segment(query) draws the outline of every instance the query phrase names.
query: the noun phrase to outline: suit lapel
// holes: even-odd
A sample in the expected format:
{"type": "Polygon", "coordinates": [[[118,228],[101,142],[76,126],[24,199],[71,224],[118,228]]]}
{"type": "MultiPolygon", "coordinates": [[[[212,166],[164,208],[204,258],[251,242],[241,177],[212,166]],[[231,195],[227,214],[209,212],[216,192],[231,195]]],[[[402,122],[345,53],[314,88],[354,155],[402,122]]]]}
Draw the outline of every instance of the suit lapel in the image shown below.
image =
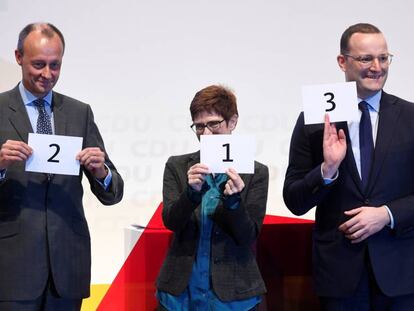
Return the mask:
{"type": "MultiPolygon", "coordinates": [[[[189,168],[198,163],[200,163],[200,151],[197,151],[197,152],[190,154],[188,160],[187,165],[187,169],[186,173],[189,169],[189,168]]],[[[201,202],[200,204],[195,210],[195,216],[197,220],[196,224],[197,224],[199,230],[200,230],[199,225],[200,227],[201,219],[201,202]]],[[[185,183],[183,184],[187,184],[188,180],[187,177],[187,173],[185,176],[185,183]]]]}
{"type": "Polygon", "coordinates": [[[27,143],[28,135],[29,132],[34,133],[28,116],[27,111],[22,100],[19,90],[17,85],[13,90],[10,97],[9,105],[10,113],[9,120],[12,125],[15,129],[17,133],[22,140],[27,143]]]}
{"type": "Polygon", "coordinates": [[[62,97],[58,94],[54,92],[53,93],[52,104],[53,109],[53,113],[55,132],[56,135],[65,135],[66,133],[66,126],[67,122],[65,113],[64,112],[64,106],[62,101],[62,97]]]}
{"type": "Polygon", "coordinates": [[[383,92],[380,104],[379,118],[377,135],[374,153],[374,160],[369,182],[368,187],[368,194],[370,190],[371,191],[377,179],[386,156],[389,151],[391,142],[393,137],[393,133],[400,113],[400,107],[395,103],[397,99],[390,97],[387,93],[383,92]]]}
{"type": "Polygon", "coordinates": [[[189,160],[187,166],[187,172],[189,168],[196,164],[200,162],[200,151],[196,151],[198,152],[195,152],[189,155],[189,160]]]}

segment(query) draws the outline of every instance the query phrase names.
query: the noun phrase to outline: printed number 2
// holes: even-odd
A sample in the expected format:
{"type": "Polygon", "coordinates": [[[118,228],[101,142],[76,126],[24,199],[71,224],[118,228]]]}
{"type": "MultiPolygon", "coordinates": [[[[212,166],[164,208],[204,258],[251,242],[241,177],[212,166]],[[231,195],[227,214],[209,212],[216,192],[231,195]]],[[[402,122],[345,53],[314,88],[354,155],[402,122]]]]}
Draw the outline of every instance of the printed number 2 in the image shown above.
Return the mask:
{"type": "Polygon", "coordinates": [[[49,147],[55,147],[56,149],[55,153],[46,161],[48,162],[59,163],[59,160],[54,158],[58,155],[58,154],[60,150],[60,146],[58,144],[52,143],[54,144],[50,144],[49,147]]]}
{"type": "Polygon", "coordinates": [[[330,96],[330,97],[327,101],[327,103],[330,103],[332,105],[331,108],[324,110],[327,112],[333,111],[336,107],[336,105],[334,101],[333,102],[334,96],[334,94],[330,92],[328,92],[323,95],[325,96],[330,96]]]}
{"type": "Polygon", "coordinates": [[[226,158],[221,161],[225,162],[233,162],[233,159],[230,159],[230,144],[229,143],[221,145],[226,148],[226,158]]]}

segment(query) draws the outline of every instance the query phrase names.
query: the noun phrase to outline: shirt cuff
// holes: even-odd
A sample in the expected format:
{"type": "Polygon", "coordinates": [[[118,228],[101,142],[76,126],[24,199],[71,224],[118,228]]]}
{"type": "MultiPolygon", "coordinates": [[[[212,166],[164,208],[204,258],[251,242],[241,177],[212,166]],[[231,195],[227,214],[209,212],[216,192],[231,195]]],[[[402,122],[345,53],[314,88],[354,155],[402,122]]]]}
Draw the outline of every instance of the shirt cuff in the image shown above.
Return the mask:
{"type": "Polygon", "coordinates": [[[0,180],[4,179],[6,174],[6,169],[2,169],[1,171],[0,169],[0,180]]]}
{"type": "Polygon", "coordinates": [[[388,206],[384,205],[384,206],[386,209],[388,213],[390,218],[390,221],[389,225],[386,226],[388,226],[392,229],[394,229],[394,227],[395,225],[393,216],[388,206]]]}
{"type": "Polygon", "coordinates": [[[322,169],[323,163],[321,166],[321,176],[323,179],[325,185],[328,185],[335,181],[338,177],[339,175],[339,171],[336,171],[336,172],[332,178],[325,178],[323,177],[323,173],[322,169]]]}
{"type": "Polygon", "coordinates": [[[112,173],[109,167],[104,163],[105,166],[108,172],[106,177],[105,177],[103,181],[98,179],[95,180],[103,187],[105,191],[107,191],[112,180],[112,173]]]}

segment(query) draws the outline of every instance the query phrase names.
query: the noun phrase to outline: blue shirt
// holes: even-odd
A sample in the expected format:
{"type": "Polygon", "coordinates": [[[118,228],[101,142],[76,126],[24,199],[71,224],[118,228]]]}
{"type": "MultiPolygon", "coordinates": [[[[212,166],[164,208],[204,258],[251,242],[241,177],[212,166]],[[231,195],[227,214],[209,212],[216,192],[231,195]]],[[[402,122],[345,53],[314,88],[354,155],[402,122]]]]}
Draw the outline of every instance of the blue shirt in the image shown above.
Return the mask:
{"type": "MultiPolygon", "coordinates": [[[[211,272],[210,266],[211,244],[211,235],[213,226],[213,222],[210,217],[214,212],[220,201],[222,191],[220,186],[227,181],[227,174],[217,174],[215,178],[210,175],[206,176],[206,182],[209,188],[202,197],[201,208],[200,238],[189,284],[185,291],[181,295],[176,296],[160,291],[157,292],[157,296],[161,304],[168,310],[182,310],[207,311],[211,310],[236,311],[250,310],[261,301],[259,296],[246,299],[229,302],[222,302],[215,294],[212,289],[210,276],[211,272]]],[[[229,208],[234,209],[239,207],[239,203],[231,204],[229,208]]]]}

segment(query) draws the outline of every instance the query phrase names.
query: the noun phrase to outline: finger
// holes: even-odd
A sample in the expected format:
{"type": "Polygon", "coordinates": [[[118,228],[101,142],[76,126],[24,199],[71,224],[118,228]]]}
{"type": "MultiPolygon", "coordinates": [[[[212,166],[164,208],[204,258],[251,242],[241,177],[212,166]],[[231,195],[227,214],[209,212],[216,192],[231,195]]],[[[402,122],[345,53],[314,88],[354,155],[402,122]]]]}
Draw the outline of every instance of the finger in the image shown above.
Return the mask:
{"type": "Polygon", "coordinates": [[[202,163],[198,163],[194,166],[205,169],[209,170],[207,169],[209,169],[208,166],[202,163]]]}
{"type": "Polygon", "coordinates": [[[240,176],[235,169],[229,168],[226,172],[226,173],[230,179],[231,180],[233,181],[235,185],[239,185],[243,182],[240,176]]]}
{"type": "Polygon", "coordinates": [[[193,175],[188,179],[189,183],[203,183],[205,178],[205,175],[199,174],[195,175],[193,175]]]}
{"type": "Polygon", "coordinates": [[[93,165],[95,167],[101,167],[103,165],[104,161],[104,159],[100,156],[90,155],[85,161],[84,165],[93,165]]]}
{"type": "Polygon", "coordinates": [[[89,154],[104,154],[104,153],[100,148],[96,147],[89,147],[85,148],[78,153],[76,158],[79,160],[79,159],[83,158],[89,154]]]}
{"type": "Polygon", "coordinates": [[[363,241],[369,237],[369,233],[364,233],[364,234],[359,237],[359,238],[351,240],[352,245],[353,244],[358,243],[363,241]]]}
{"type": "Polygon", "coordinates": [[[233,194],[233,192],[231,187],[228,182],[227,184],[226,182],[224,193],[225,195],[229,195],[229,196],[233,194]]]}
{"type": "Polygon", "coordinates": [[[330,125],[329,114],[326,113],[324,117],[324,132],[323,136],[324,140],[327,140],[329,138],[330,130],[330,125]]]}
{"type": "Polygon", "coordinates": [[[236,180],[239,176],[235,170],[229,169],[225,171],[227,172],[226,173],[231,180],[236,180]]]}
{"type": "Polygon", "coordinates": [[[26,157],[31,155],[33,151],[30,147],[23,143],[24,144],[13,144],[5,145],[3,149],[3,153],[4,152],[8,155],[17,156],[20,154],[22,154],[26,156],[26,157]]]}
{"type": "Polygon", "coordinates": [[[352,239],[352,240],[360,238],[363,235],[368,231],[363,227],[358,228],[360,229],[353,228],[356,229],[352,231],[350,230],[345,235],[348,239],[352,239]]]}
{"type": "Polygon", "coordinates": [[[188,171],[187,175],[189,176],[192,175],[202,174],[203,175],[208,175],[209,173],[209,171],[205,169],[201,169],[197,168],[195,169],[191,169],[193,170],[188,171]]]}
{"type": "Polygon", "coordinates": [[[353,234],[357,232],[362,230],[362,231],[364,230],[364,226],[359,222],[357,222],[357,223],[352,226],[351,226],[346,230],[346,234],[353,234]]]}
{"type": "Polygon", "coordinates": [[[340,140],[345,140],[346,142],[346,138],[345,133],[343,129],[340,129],[338,133],[338,136],[340,140]]]}
{"type": "Polygon", "coordinates": [[[230,179],[229,179],[226,184],[227,186],[228,184],[230,188],[233,188],[234,186],[234,182],[230,179]]]}
{"type": "Polygon", "coordinates": [[[9,163],[15,162],[18,161],[24,161],[28,159],[26,158],[29,158],[24,155],[15,155],[17,156],[7,155],[9,156],[5,156],[4,159],[6,161],[9,163]]]}
{"type": "Polygon", "coordinates": [[[356,208],[351,210],[345,211],[344,213],[349,216],[351,215],[355,215],[361,212],[362,210],[361,206],[360,208],[356,208]]]}
{"type": "Polygon", "coordinates": [[[14,142],[10,145],[12,150],[18,150],[28,156],[31,154],[32,154],[33,150],[30,146],[23,142],[17,141],[12,141],[14,142]]]}
{"type": "Polygon", "coordinates": [[[343,232],[347,232],[348,229],[355,225],[358,221],[359,220],[354,217],[350,219],[339,226],[338,229],[343,232]]]}

